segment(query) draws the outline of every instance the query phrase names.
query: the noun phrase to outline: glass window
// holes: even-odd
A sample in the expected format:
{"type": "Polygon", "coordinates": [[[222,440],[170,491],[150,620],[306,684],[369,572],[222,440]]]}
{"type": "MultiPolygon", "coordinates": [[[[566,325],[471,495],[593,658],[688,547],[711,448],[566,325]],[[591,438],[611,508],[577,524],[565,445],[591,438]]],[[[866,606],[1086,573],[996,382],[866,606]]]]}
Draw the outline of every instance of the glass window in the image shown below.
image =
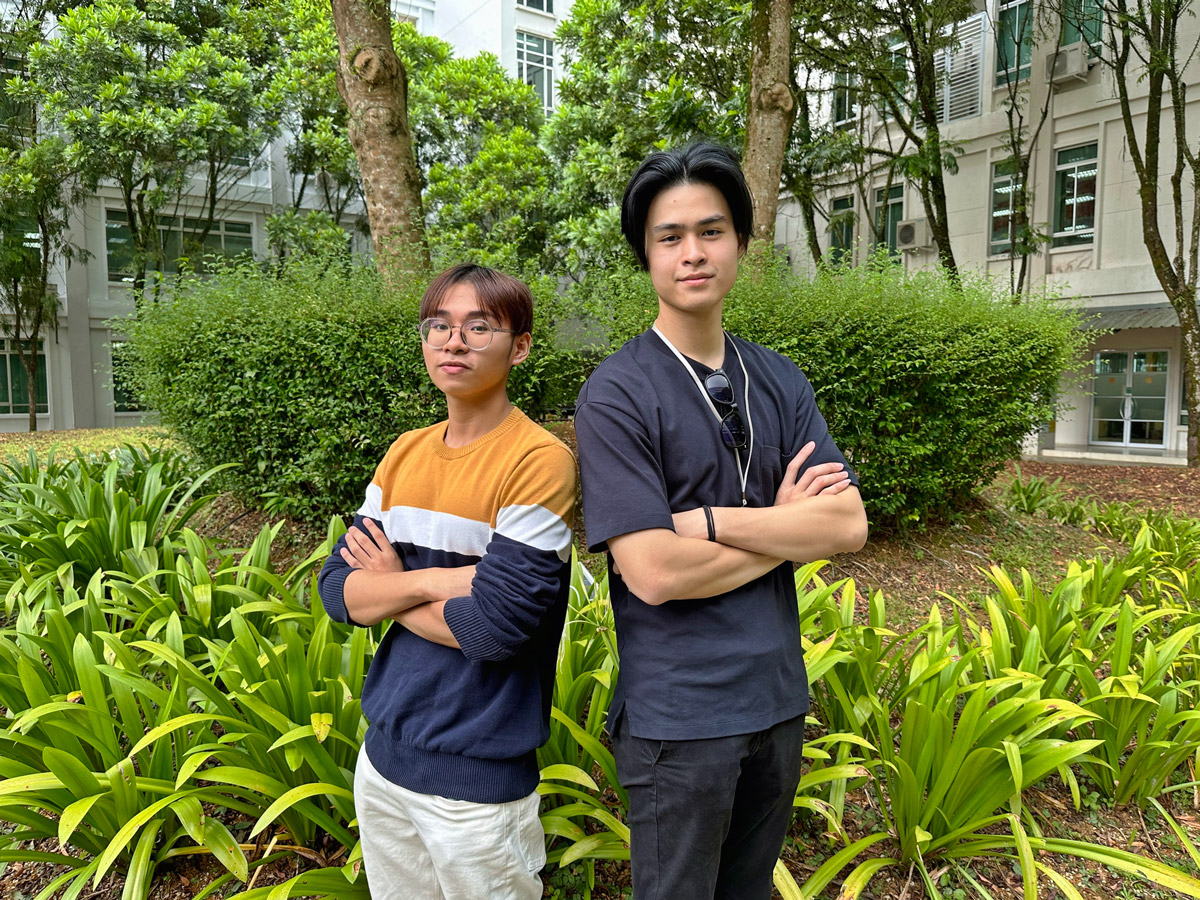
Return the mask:
{"type": "Polygon", "coordinates": [[[833,124],[836,129],[842,130],[848,128],[858,118],[859,112],[857,99],[856,80],[852,74],[844,73],[835,73],[832,97],[832,114],[833,124]]]}
{"type": "Polygon", "coordinates": [[[1010,160],[993,165],[990,237],[989,250],[990,255],[1010,254],[1014,237],[1013,205],[1015,192],[1019,189],[1021,181],[1015,173],[1015,166],[1010,160]]]}
{"type": "Polygon", "coordinates": [[[1001,3],[996,28],[996,86],[1003,86],[1015,80],[1027,79],[1030,75],[1033,41],[1033,3],[1029,0],[1009,0],[1001,3]]]}
{"type": "Polygon", "coordinates": [[[553,110],[553,40],[522,32],[517,32],[517,79],[531,86],[542,102],[545,111],[548,116],[553,110]]]}
{"type": "Polygon", "coordinates": [[[141,408],[137,401],[136,396],[124,373],[121,355],[125,346],[125,342],[115,341],[111,344],[112,367],[112,379],[114,402],[114,411],[119,412],[140,412],[141,408]]]}
{"type": "Polygon", "coordinates": [[[1054,247],[1091,244],[1094,238],[1098,162],[1097,157],[1097,144],[1093,143],[1083,146],[1059,151],[1057,155],[1055,197],[1054,229],[1052,243],[1054,247]]]}
{"type": "MultiPolygon", "coordinates": [[[[251,223],[216,220],[205,236],[204,231],[205,220],[196,218],[161,217],[158,222],[160,243],[164,258],[162,271],[169,274],[177,273],[181,261],[187,259],[194,270],[202,270],[204,255],[217,255],[230,258],[254,253],[251,223]]],[[[134,269],[135,255],[127,214],[123,211],[108,209],[106,213],[106,244],[109,281],[131,281],[134,269]]],[[[150,268],[158,271],[157,264],[150,268]]]]}
{"type": "Polygon", "coordinates": [[[1094,55],[1100,44],[1103,21],[1100,0],[1068,0],[1064,5],[1062,45],[1065,46],[1084,41],[1092,48],[1094,55]]]}
{"type": "Polygon", "coordinates": [[[850,250],[853,244],[855,227],[854,199],[851,195],[833,199],[830,221],[829,220],[830,246],[829,260],[834,264],[839,264],[850,250]]]}
{"type": "Polygon", "coordinates": [[[32,137],[35,131],[36,122],[33,108],[30,104],[19,101],[9,96],[5,83],[10,78],[24,74],[24,60],[8,56],[0,56],[0,131],[7,132],[13,135],[32,137]]]}
{"type": "MultiPolygon", "coordinates": [[[[29,414],[29,394],[27,374],[18,354],[14,341],[10,339],[0,342],[0,348],[5,358],[0,368],[0,414],[29,414]]],[[[48,396],[46,362],[43,343],[40,339],[36,344],[39,361],[35,382],[34,396],[37,413],[48,413],[48,396]]]]}
{"type": "Polygon", "coordinates": [[[528,8],[553,14],[553,0],[517,0],[518,5],[528,8]]]}
{"type": "Polygon", "coordinates": [[[876,247],[886,245],[890,253],[894,255],[898,255],[897,242],[897,236],[898,224],[903,217],[903,185],[893,185],[888,188],[881,188],[876,191],[876,223],[877,229],[882,239],[876,247]]]}

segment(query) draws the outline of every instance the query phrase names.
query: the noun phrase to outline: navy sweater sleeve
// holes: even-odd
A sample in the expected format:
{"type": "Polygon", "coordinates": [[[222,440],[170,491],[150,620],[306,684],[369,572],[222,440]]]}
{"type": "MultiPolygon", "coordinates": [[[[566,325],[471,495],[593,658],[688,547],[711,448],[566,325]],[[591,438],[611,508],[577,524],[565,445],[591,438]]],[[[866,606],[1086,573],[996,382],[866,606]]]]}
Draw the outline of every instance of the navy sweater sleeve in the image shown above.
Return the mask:
{"type": "MultiPolygon", "coordinates": [[[[318,576],[318,591],[327,614],[335,621],[363,627],[351,618],[346,607],[344,596],[344,583],[353,569],[341,556],[341,550],[346,547],[346,538],[343,534],[335,544],[331,553],[325,562],[318,576]]],[[[355,515],[352,527],[357,527],[365,534],[369,534],[365,524],[367,518],[360,513],[355,515]]],[[[382,531],[383,525],[381,519],[371,518],[382,531]]]]}
{"type": "Polygon", "coordinates": [[[563,598],[562,586],[568,577],[576,483],[575,460],[564,446],[546,446],[530,452],[510,476],[504,488],[495,531],[477,568],[470,595],[449,599],[442,614],[468,660],[500,661],[512,657],[536,632],[545,615],[563,598]]]}

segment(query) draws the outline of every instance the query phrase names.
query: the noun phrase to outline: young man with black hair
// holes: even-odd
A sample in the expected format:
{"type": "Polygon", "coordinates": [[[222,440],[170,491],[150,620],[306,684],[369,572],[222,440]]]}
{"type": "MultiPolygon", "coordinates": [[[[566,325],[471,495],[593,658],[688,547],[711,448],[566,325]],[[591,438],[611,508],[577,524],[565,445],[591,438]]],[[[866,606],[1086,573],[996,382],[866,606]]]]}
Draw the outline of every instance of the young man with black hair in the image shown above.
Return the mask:
{"type": "Polygon", "coordinates": [[[800,775],[804,717],[809,705],[791,563],[861,549],[868,528],[855,477],[832,440],[805,375],[782,355],[722,331],[722,308],[751,233],[752,202],[736,157],[716,144],[695,144],[646,158],[627,186],[622,207],[622,230],[657,291],[660,306],[653,328],[631,340],[597,367],[579,394],[575,422],[589,550],[607,550],[621,666],[609,720],[621,782],[629,790],[632,867],[635,900],[767,900],[800,775]]]}
{"type": "Polygon", "coordinates": [[[391,619],[368,673],[361,703],[370,723],[355,774],[355,801],[368,883],[374,900],[536,900],[543,895],[539,872],[545,862],[544,836],[538,814],[536,749],[546,741],[556,658],[567,605],[576,469],[569,449],[513,406],[507,395],[508,373],[531,352],[532,296],[524,283],[500,272],[469,264],[450,268],[431,283],[421,304],[419,325],[428,376],[447,398],[448,420],[398,437],[380,464],[353,523],[319,573],[319,593],[332,619],[364,626],[391,619]]]}

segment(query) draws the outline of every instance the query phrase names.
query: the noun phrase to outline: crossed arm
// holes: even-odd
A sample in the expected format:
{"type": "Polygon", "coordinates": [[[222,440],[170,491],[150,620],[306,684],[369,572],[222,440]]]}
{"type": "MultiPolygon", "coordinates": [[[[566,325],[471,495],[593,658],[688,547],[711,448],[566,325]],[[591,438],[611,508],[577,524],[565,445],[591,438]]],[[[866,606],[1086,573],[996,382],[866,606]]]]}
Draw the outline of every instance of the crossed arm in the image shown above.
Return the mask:
{"type": "Polygon", "coordinates": [[[611,538],[608,543],[616,568],[634,594],[653,606],[672,600],[708,598],[732,590],[771,571],[785,560],[809,561],[837,553],[859,550],[866,541],[867,521],[858,490],[852,486],[841,462],[814,465],[800,475],[799,469],[815,448],[808,443],[788,466],[772,508],[712,507],[716,543],[708,541],[707,523],[702,507],[673,515],[674,529],[648,529],[611,538]]]}
{"type": "Polygon", "coordinates": [[[430,568],[406,571],[402,561],[380,527],[370,518],[362,520],[367,532],[353,526],[347,533],[341,557],[352,570],[344,583],[343,594],[347,610],[353,620],[364,625],[373,625],[389,617],[424,639],[450,647],[460,646],[446,623],[443,610],[449,598],[470,594],[476,566],[449,568],[430,568]]]}

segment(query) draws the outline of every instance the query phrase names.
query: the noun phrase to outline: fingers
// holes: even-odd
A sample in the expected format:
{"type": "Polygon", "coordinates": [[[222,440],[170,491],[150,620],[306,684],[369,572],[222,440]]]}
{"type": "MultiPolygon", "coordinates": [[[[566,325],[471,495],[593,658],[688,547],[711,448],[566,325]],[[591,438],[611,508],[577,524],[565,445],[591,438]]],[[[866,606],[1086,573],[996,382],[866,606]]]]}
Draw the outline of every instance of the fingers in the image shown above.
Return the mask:
{"type": "Polygon", "coordinates": [[[796,482],[800,468],[815,449],[815,442],[810,441],[804,445],[789,464],[784,475],[783,483],[790,485],[796,482]]]}
{"type": "Polygon", "coordinates": [[[840,493],[850,486],[851,482],[849,476],[843,476],[841,480],[822,489],[819,494],[823,496],[832,496],[840,493]]]}
{"type": "Polygon", "coordinates": [[[358,560],[348,548],[343,547],[340,552],[343,559],[350,567],[356,569],[363,568],[363,563],[358,560]]]}
{"type": "Polygon", "coordinates": [[[806,470],[796,483],[807,495],[812,495],[820,491],[820,487],[814,489],[814,485],[826,480],[819,486],[824,487],[845,476],[844,465],[840,463],[832,462],[815,465],[806,470]],[[831,481],[829,476],[836,476],[831,481]]]}

